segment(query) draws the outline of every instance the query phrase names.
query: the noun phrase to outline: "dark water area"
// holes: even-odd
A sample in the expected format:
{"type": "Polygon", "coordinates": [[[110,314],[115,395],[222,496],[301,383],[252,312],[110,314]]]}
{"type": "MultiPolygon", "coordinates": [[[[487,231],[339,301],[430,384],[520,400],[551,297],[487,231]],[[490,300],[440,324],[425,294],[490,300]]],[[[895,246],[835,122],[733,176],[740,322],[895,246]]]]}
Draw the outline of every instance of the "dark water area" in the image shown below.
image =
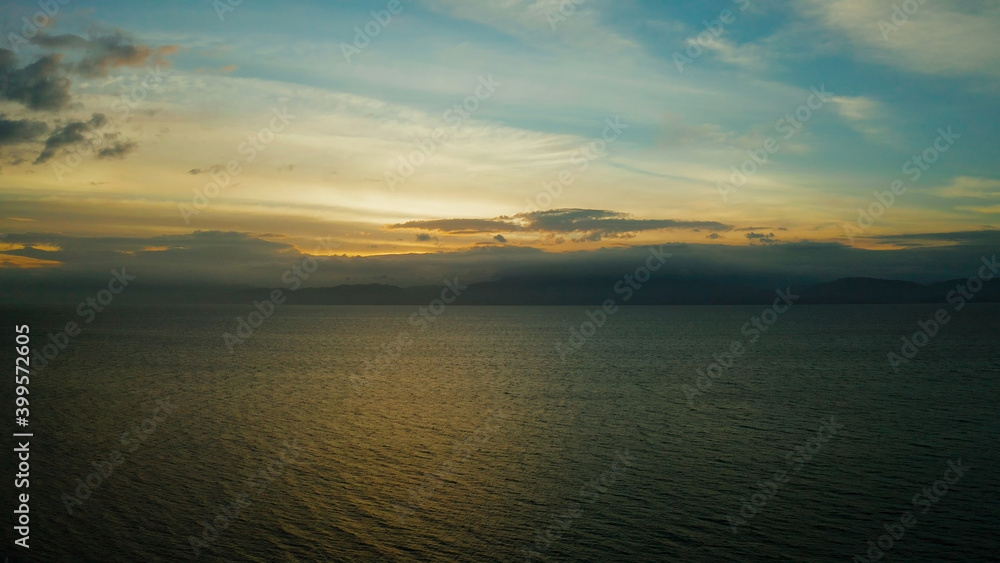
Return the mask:
{"type": "Polygon", "coordinates": [[[30,492],[30,551],[11,551],[8,560],[54,562],[279,561],[866,561],[882,552],[884,561],[1000,561],[1000,306],[983,304],[957,311],[894,369],[888,360],[942,305],[870,306],[797,306],[761,322],[762,307],[632,307],[603,318],[587,307],[450,307],[430,321],[411,307],[282,307],[244,339],[235,332],[252,307],[110,307],[87,323],[71,309],[1,308],[5,453],[0,459],[6,546],[14,545],[16,494],[30,492]],[[14,325],[28,324],[36,352],[71,320],[82,328],[44,368],[31,367],[29,427],[14,426],[14,325]],[[30,489],[14,489],[16,432],[30,432],[30,489]]]}

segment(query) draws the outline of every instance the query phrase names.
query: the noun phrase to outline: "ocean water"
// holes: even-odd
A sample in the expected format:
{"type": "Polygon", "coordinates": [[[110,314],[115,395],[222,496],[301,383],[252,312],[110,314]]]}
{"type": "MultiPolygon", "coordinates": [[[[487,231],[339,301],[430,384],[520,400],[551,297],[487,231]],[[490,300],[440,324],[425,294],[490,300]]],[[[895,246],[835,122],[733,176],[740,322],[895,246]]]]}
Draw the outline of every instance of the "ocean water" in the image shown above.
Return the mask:
{"type": "MultiPolygon", "coordinates": [[[[252,307],[111,307],[99,315],[30,382],[30,552],[13,548],[13,512],[5,509],[4,530],[9,561],[159,562],[184,560],[274,562],[309,561],[849,561],[876,546],[885,561],[1000,561],[1000,345],[1000,306],[967,306],[895,373],[886,360],[940,306],[915,306],[797,306],[782,315],[753,342],[743,326],[763,311],[760,307],[624,307],[564,358],[555,349],[589,318],[585,307],[451,307],[421,326],[414,307],[283,307],[231,352],[223,338],[252,307]],[[698,379],[718,354],[727,367],[712,368],[713,379],[698,379]],[[721,357],[737,341],[746,347],[741,357],[721,357]]],[[[4,339],[13,342],[13,324],[30,323],[35,344],[77,317],[71,309],[2,309],[4,339]]],[[[14,453],[2,456],[4,508],[13,506],[14,453]]],[[[13,381],[4,380],[4,411],[13,414],[13,381]]],[[[23,430],[4,417],[6,435],[23,430]]]]}

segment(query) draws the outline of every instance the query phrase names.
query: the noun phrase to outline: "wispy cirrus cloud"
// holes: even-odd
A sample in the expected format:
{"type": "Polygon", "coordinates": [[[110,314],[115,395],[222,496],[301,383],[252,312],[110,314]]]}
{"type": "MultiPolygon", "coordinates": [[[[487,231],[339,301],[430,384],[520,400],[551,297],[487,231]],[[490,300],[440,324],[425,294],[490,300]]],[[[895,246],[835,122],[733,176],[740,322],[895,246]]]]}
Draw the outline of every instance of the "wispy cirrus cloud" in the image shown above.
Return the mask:
{"type": "Polygon", "coordinates": [[[848,125],[868,139],[877,142],[889,144],[897,144],[901,142],[900,136],[886,123],[890,116],[890,110],[878,100],[864,96],[835,96],[832,100],[840,116],[846,120],[848,125]]]}
{"type": "Polygon", "coordinates": [[[455,18],[473,21],[524,39],[558,37],[566,44],[573,47],[591,49],[598,48],[605,50],[631,49],[637,47],[637,43],[601,22],[601,12],[593,7],[594,0],[588,3],[563,0],[483,0],[473,3],[456,0],[428,0],[427,4],[433,9],[455,18]]]}
{"type": "Polygon", "coordinates": [[[1000,179],[992,178],[985,178],[965,176],[961,176],[955,178],[951,183],[939,189],[938,194],[944,197],[961,198],[969,198],[994,199],[1000,202],[1000,179]]]}
{"type": "Polygon", "coordinates": [[[1000,36],[995,32],[1000,22],[1000,5],[994,2],[979,0],[960,3],[938,2],[921,3],[917,11],[902,20],[898,15],[894,21],[894,2],[887,0],[808,0],[796,4],[800,12],[847,38],[858,56],[910,72],[934,75],[982,75],[1000,78],[1000,36]],[[885,24],[895,26],[895,30],[887,32],[885,24]]]}

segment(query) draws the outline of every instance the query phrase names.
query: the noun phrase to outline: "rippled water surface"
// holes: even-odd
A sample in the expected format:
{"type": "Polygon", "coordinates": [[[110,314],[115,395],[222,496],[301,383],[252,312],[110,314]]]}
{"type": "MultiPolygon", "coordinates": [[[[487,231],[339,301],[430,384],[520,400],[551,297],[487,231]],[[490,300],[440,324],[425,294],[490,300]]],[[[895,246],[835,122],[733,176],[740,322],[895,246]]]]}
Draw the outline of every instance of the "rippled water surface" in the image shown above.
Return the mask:
{"type": "MultiPolygon", "coordinates": [[[[230,353],[221,335],[252,309],[225,307],[122,308],[105,311],[31,380],[31,554],[15,553],[11,561],[179,561],[199,555],[200,561],[850,561],[914,506],[914,497],[943,478],[952,460],[970,468],[933,503],[917,506],[914,523],[884,552],[886,561],[997,561],[1000,553],[1000,409],[1000,307],[986,305],[964,309],[897,374],[885,360],[938,306],[905,306],[793,307],[752,345],[740,328],[762,310],[758,307],[624,308],[564,360],[554,349],[587,319],[587,308],[450,307],[422,332],[408,307],[285,307],[230,353]],[[693,395],[699,375],[736,340],[748,346],[746,353],[701,382],[703,393],[693,395]],[[835,431],[819,430],[833,416],[835,431]],[[785,482],[768,485],[783,470],[785,482]]],[[[4,324],[31,322],[35,342],[77,316],[72,310],[5,310],[4,324]]],[[[13,455],[2,457],[6,498],[12,499],[13,455]]],[[[10,546],[12,519],[8,510],[4,533],[10,546]]]]}

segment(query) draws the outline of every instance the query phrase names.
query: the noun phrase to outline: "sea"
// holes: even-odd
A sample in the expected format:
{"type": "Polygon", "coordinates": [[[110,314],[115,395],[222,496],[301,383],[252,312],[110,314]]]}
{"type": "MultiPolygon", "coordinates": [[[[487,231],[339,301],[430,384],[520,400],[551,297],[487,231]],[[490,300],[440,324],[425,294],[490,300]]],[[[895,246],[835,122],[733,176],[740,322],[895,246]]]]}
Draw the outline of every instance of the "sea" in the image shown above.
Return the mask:
{"type": "Polygon", "coordinates": [[[71,308],[0,308],[4,343],[2,496],[6,562],[50,562],[503,562],[1000,561],[1000,305],[907,305],[795,306],[779,313],[757,306],[623,307],[610,314],[595,307],[448,307],[431,313],[417,307],[281,306],[266,318],[248,307],[163,305],[108,307],[87,321],[71,308]],[[15,423],[15,326],[29,325],[33,354],[24,427],[15,423]],[[30,450],[28,487],[14,488],[19,462],[15,449],[30,450]],[[29,550],[14,544],[26,514],[29,550]],[[28,494],[27,513],[17,514],[21,494],[28,494]],[[947,323],[927,322],[946,307],[947,323]],[[66,323],[77,322],[78,334],[65,335],[66,323]]]}

